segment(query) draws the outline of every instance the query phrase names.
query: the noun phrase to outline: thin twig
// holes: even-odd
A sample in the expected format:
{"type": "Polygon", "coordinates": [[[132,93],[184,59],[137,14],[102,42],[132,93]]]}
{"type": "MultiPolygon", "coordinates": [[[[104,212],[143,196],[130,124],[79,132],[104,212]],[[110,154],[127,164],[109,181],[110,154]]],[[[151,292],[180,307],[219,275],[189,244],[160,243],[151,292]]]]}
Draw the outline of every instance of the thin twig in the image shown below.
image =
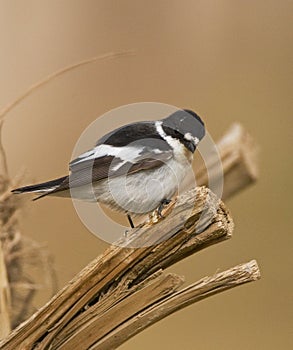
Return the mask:
{"type": "Polygon", "coordinates": [[[16,106],[23,100],[30,95],[36,90],[40,87],[46,84],[61,75],[67,72],[75,69],[83,65],[89,64],[97,61],[102,60],[121,57],[126,55],[133,54],[134,50],[128,50],[126,51],[116,52],[112,52],[93,57],[70,65],[55,72],[47,76],[47,77],[33,85],[15,100],[9,104],[0,111],[0,120],[2,120],[8,112],[12,110],[16,106]]]}

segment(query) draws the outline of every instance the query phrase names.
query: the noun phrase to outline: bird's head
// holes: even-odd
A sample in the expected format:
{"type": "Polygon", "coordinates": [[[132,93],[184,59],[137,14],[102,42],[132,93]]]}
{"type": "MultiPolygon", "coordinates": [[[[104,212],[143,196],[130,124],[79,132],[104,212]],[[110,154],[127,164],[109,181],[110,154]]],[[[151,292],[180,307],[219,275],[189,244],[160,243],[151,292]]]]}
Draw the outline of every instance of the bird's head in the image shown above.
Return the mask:
{"type": "Polygon", "coordinates": [[[182,109],[175,112],[166,118],[162,120],[162,126],[165,132],[169,135],[178,139],[192,152],[194,152],[200,140],[204,137],[205,133],[205,127],[203,122],[201,118],[194,112],[190,110],[186,109],[182,109]]]}

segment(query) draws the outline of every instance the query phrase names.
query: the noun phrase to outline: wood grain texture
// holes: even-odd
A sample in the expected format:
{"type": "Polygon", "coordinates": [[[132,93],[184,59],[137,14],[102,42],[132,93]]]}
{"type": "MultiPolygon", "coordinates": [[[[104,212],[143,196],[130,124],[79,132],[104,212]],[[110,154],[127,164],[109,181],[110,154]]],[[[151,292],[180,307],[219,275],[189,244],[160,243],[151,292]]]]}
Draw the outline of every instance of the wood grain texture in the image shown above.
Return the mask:
{"type": "Polygon", "coordinates": [[[247,263],[238,265],[225,271],[216,274],[210,277],[206,277],[182,290],[169,296],[163,300],[155,303],[141,312],[135,315],[108,334],[89,348],[89,350],[99,350],[114,349],[129,339],[149,326],[175,312],[189,305],[226,290],[233,288],[242,284],[254,281],[260,278],[259,269],[255,259],[247,263]]]}
{"type": "Polygon", "coordinates": [[[258,147],[252,137],[244,127],[238,123],[233,123],[222,138],[217,142],[215,151],[210,153],[207,159],[205,159],[206,165],[196,170],[197,185],[201,186],[204,185],[209,186],[209,183],[213,183],[214,187],[220,186],[222,181],[224,179],[222,199],[226,200],[236,194],[237,194],[243,189],[254,183],[258,178],[258,147]]]}
{"type": "Polygon", "coordinates": [[[192,190],[179,197],[170,214],[163,220],[155,224],[147,223],[130,231],[127,236],[123,236],[117,244],[112,246],[87,266],[66,286],[42,308],[10,334],[8,338],[0,344],[2,350],[13,349],[70,349],[78,341],[80,349],[86,349],[98,342],[108,333],[122,324],[127,319],[174,293],[181,283],[181,278],[173,275],[165,275],[162,271],[176,262],[190,255],[211,245],[230,238],[233,230],[233,223],[228,211],[224,205],[211,191],[204,187],[200,187],[192,190]],[[105,319],[112,314],[110,323],[101,328],[99,320],[105,319]],[[129,314],[127,305],[135,306],[129,314]]]}

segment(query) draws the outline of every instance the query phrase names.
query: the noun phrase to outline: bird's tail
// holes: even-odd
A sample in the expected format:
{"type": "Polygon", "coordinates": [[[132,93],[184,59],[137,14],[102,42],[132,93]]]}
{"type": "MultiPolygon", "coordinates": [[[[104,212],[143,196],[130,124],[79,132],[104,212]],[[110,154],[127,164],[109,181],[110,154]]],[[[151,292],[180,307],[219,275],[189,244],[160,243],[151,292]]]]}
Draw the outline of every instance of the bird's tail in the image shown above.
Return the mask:
{"type": "Polygon", "coordinates": [[[63,182],[63,181],[67,179],[67,176],[65,176],[60,178],[49,181],[46,182],[33,185],[26,186],[15,189],[14,188],[11,192],[16,194],[25,193],[39,193],[42,194],[38,197],[33,200],[35,200],[47,195],[56,190],[63,182]]]}

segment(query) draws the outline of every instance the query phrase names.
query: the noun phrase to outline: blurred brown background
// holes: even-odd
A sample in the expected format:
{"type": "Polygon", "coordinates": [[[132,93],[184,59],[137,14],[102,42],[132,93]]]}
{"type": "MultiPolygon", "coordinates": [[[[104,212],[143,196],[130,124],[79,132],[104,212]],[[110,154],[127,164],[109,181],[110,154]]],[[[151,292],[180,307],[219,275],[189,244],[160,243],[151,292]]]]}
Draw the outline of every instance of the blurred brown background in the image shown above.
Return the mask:
{"type": "MultiPolygon", "coordinates": [[[[10,174],[14,176],[27,168],[25,183],[47,180],[65,174],[75,143],[82,131],[97,117],[111,109],[129,103],[145,101],[156,101],[196,110],[204,119],[211,135],[217,140],[234,121],[241,121],[260,144],[260,181],[228,202],[236,225],[233,239],[191,257],[173,267],[172,271],[186,276],[187,282],[254,258],[259,262],[262,274],[260,281],[216,296],[188,308],[151,327],[122,346],[123,350],[140,349],[290,349],[293,345],[292,286],[292,217],[290,205],[292,161],[292,0],[265,0],[253,1],[231,0],[138,1],[40,0],[15,1],[2,0],[0,4],[0,106],[5,106],[31,85],[52,72],[78,61],[111,51],[136,49],[135,55],[88,65],[63,76],[37,91],[7,115],[3,131],[4,143],[7,152],[10,174]]],[[[29,201],[22,221],[24,233],[41,242],[46,242],[55,259],[55,264],[61,287],[107,246],[86,230],[76,214],[70,200],[49,198],[35,203],[29,201]]],[[[105,218],[101,223],[101,230],[115,224],[105,218]]]]}

